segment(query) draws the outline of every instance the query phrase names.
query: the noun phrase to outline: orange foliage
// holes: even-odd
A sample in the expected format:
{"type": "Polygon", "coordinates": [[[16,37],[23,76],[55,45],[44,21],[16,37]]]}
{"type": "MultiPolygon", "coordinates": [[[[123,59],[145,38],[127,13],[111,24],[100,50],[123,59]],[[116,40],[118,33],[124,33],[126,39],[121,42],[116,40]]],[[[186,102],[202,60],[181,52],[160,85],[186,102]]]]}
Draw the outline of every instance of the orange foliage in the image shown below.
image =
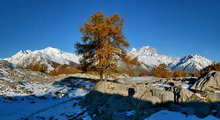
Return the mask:
{"type": "Polygon", "coordinates": [[[72,74],[81,72],[78,68],[72,65],[60,65],[56,67],[53,71],[49,72],[49,75],[58,76],[56,75],[65,74],[72,74]]]}
{"type": "Polygon", "coordinates": [[[30,69],[33,71],[46,72],[47,70],[47,66],[43,64],[35,64],[33,65],[29,65],[25,68],[30,69]]]}
{"type": "Polygon", "coordinates": [[[83,71],[95,71],[99,74],[101,79],[103,79],[103,75],[105,74],[109,74],[116,69],[119,58],[124,56],[125,51],[124,53],[123,47],[129,46],[128,42],[124,40],[125,37],[123,36],[122,31],[123,22],[120,16],[116,14],[111,16],[105,16],[103,13],[99,12],[90,17],[89,21],[83,26],[82,26],[80,30],[83,34],[82,39],[82,43],[76,43],[76,49],[78,54],[82,55],[82,58],[80,62],[83,71]]]}
{"type": "Polygon", "coordinates": [[[188,73],[184,72],[174,71],[172,77],[188,77],[189,76],[188,73]]]}
{"type": "Polygon", "coordinates": [[[167,78],[172,77],[172,73],[167,67],[165,64],[161,64],[157,66],[152,69],[152,75],[156,77],[167,78]]]}
{"type": "Polygon", "coordinates": [[[188,73],[184,72],[174,71],[169,70],[165,64],[161,64],[157,66],[152,69],[151,74],[152,76],[164,78],[177,77],[188,77],[189,76],[188,73]]]}

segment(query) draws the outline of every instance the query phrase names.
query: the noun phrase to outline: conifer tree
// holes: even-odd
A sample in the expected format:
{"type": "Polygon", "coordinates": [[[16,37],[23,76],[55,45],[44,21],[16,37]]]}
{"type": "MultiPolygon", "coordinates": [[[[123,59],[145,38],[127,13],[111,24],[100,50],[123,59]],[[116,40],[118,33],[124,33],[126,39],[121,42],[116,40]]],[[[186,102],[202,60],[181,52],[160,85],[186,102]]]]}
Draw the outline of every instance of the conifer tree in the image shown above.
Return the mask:
{"type": "Polygon", "coordinates": [[[87,23],[82,26],[80,30],[82,34],[81,42],[76,43],[75,45],[78,55],[82,55],[82,59],[80,61],[81,67],[83,71],[93,71],[97,72],[100,76],[101,81],[102,80],[105,74],[111,74],[112,71],[116,70],[118,60],[126,55],[125,54],[124,48],[130,45],[127,41],[126,42],[122,31],[123,25],[123,21],[121,17],[117,14],[115,14],[111,16],[105,16],[103,13],[99,12],[91,16],[87,23]]]}

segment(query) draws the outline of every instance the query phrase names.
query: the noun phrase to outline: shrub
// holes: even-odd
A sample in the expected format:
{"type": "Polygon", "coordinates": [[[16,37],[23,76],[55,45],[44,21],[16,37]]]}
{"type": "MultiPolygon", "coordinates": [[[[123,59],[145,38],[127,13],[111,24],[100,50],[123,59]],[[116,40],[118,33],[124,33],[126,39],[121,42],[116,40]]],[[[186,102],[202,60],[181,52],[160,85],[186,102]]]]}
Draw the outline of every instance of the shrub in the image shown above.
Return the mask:
{"type": "Polygon", "coordinates": [[[188,77],[189,75],[189,74],[185,72],[175,71],[170,70],[165,64],[161,64],[157,66],[152,69],[151,74],[152,76],[164,78],[177,77],[188,77]]]}
{"type": "Polygon", "coordinates": [[[161,64],[153,68],[151,74],[156,77],[167,78],[172,77],[172,71],[168,69],[166,65],[165,64],[161,64]]]}
{"type": "Polygon", "coordinates": [[[184,72],[174,71],[172,77],[188,77],[189,76],[188,73],[184,72]]]}
{"type": "Polygon", "coordinates": [[[46,72],[47,72],[47,66],[43,64],[31,64],[33,65],[29,65],[25,68],[30,69],[33,71],[46,72]]]}

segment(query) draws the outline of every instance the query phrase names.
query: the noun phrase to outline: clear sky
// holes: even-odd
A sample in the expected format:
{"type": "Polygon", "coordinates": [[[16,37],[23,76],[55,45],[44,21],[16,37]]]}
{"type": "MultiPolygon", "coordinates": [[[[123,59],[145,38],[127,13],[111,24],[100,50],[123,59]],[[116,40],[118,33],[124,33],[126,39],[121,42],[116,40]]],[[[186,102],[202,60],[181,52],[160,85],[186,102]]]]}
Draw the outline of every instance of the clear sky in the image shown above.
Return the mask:
{"type": "Polygon", "coordinates": [[[117,13],[121,15],[125,22],[124,29],[124,33],[131,46],[130,48],[138,48],[145,45],[151,46],[157,49],[160,53],[172,56],[177,56],[181,57],[188,54],[199,54],[213,60],[220,61],[220,0],[0,0],[0,58],[8,57],[16,53],[17,51],[29,49],[33,50],[40,49],[50,46],[61,49],[68,52],[74,52],[74,44],[76,41],[80,41],[81,34],[79,31],[80,27],[86,22],[91,14],[101,11],[107,15],[111,15],[117,13]]]}

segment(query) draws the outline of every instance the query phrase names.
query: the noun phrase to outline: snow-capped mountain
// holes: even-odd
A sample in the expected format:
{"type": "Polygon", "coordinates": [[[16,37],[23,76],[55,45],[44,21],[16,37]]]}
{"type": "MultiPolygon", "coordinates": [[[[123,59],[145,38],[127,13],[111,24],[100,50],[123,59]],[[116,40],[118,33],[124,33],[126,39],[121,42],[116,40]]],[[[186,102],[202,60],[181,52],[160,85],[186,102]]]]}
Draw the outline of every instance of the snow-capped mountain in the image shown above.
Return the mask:
{"type": "Polygon", "coordinates": [[[156,49],[149,46],[145,46],[138,49],[133,48],[129,53],[131,56],[136,57],[137,57],[138,61],[142,63],[151,67],[157,66],[157,65],[161,64],[165,64],[169,66],[176,64],[179,60],[179,58],[167,56],[165,55],[159,54],[156,49]]]}
{"type": "Polygon", "coordinates": [[[28,65],[35,64],[42,64],[46,65],[49,71],[54,69],[52,66],[54,63],[63,65],[64,64],[72,64],[79,63],[79,56],[78,56],[74,54],[65,52],[55,48],[49,47],[46,48],[41,50],[32,51],[30,50],[22,50],[17,53],[14,56],[4,59],[16,65],[22,66],[23,67],[27,67],[28,65]]]}
{"type": "Polygon", "coordinates": [[[206,58],[199,55],[189,55],[182,58],[166,56],[166,55],[159,54],[156,49],[148,46],[145,46],[138,49],[133,48],[129,53],[132,57],[136,57],[140,63],[142,63],[148,66],[152,67],[156,66],[160,64],[165,64],[170,68],[173,70],[186,72],[191,73],[198,71],[204,68],[213,63],[211,60],[209,60],[206,58]]]}
{"type": "MultiPolygon", "coordinates": [[[[159,54],[156,49],[149,46],[144,46],[139,49],[134,48],[127,53],[133,58],[137,58],[143,68],[148,70],[155,66],[159,65],[160,64],[165,64],[170,68],[173,70],[182,71],[192,73],[202,69],[213,63],[212,61],[207,59],[207,58],[197,55],[189,55],[182,58],[167,56],[168,55],[159,54]]],[[[40,50],[33,51],[29,50],[22,50],[17,53],[14,56],[4,59],[16,65],[27,67],[28,65],[35,64],[42,64],[47,65],[49,71],[54,69],[52,65],[54,63],[62,65],[65,64],[70,64],[79,63],[79,56],[75,54],[62,51],[58,49],[50,47],[40,50]]]]}
{"type": "Polygon", "coordinates": [[[184,57],[180,59],[178,63],[174,66],[171,68],[178,71],[182,71],[191,73],[196,72],[208,66],[209,64],[210,66],[213,62],[212,61],[207,59],[207,58],[194,54],[193,55],[189,55],[184,57]]]}

